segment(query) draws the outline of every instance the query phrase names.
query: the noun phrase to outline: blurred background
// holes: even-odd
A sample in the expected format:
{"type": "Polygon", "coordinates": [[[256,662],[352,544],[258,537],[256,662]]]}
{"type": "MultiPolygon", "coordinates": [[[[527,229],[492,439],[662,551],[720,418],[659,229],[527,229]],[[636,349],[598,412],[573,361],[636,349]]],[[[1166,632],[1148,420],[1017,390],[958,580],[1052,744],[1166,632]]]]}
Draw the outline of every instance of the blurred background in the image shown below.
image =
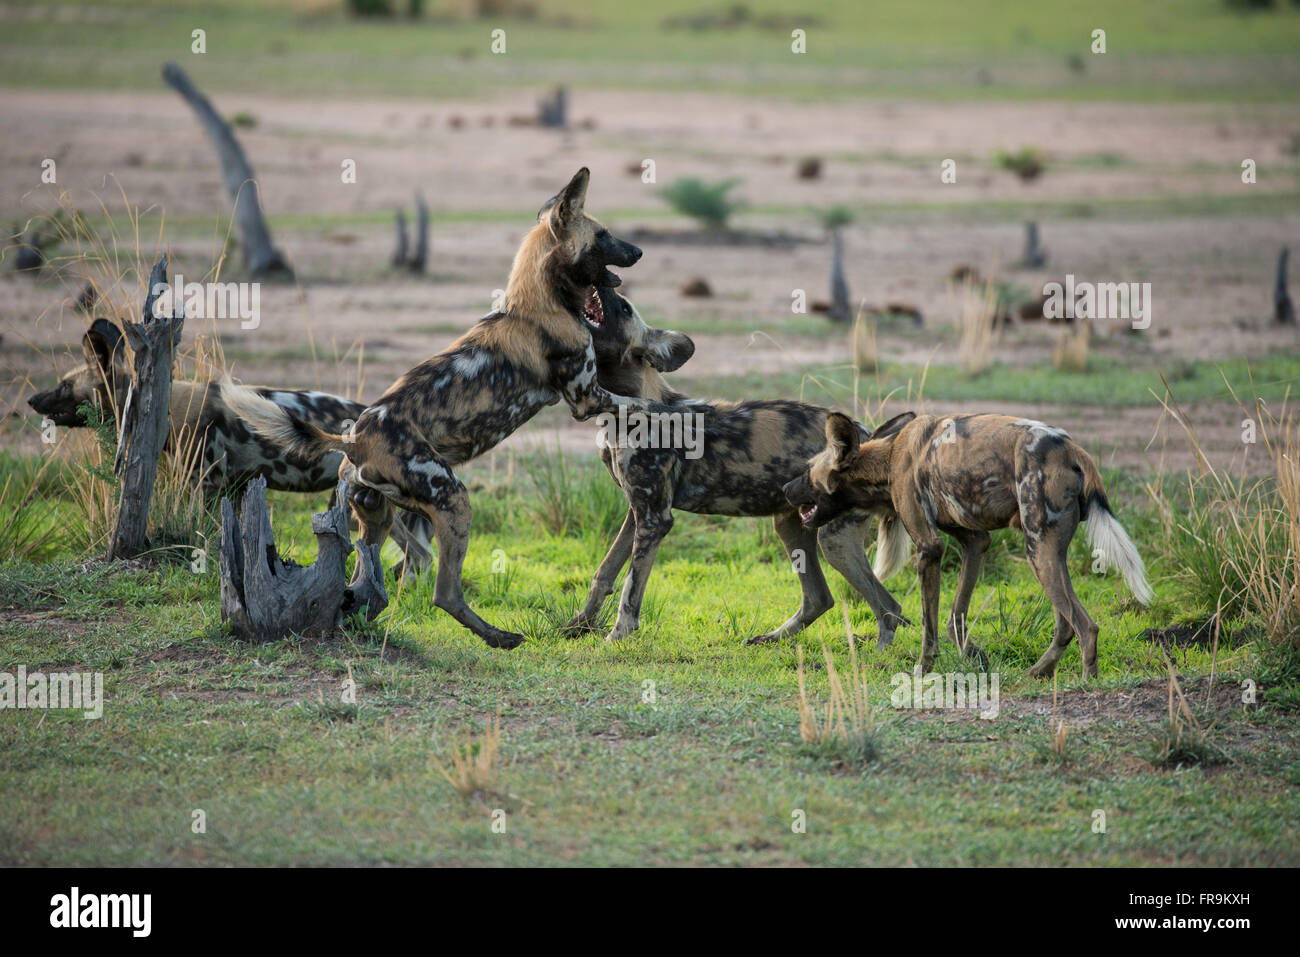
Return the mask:
{"type": "MultiPolygon", "coordinates": [[[[161,80],[162,63],[175,61],[230,125],[255,172],[267,221],[295,276],[264,283],[257,329],[228,320],[187,322],[187,350],[201,334],[220,346],[236,378],[277,387],[314,387],[372,399],[416,360],[443,347],[490,307],[535,211],[582,164],[593,170],[588,209],[646,252],[623,286],[648,322],[689,332],[698,352],[675,379],[688,394],[734,398],[797,396],[875,417],[907,406],[1025,413],[1066,427],[1105,464],[1160,470],[1194,463],[1186,435],[1166,428],[1165,389],[1190,412],[1210,458],[1264,472],[1270,462],[1241,443],[1242,410],[1258,398],[1279,404],[1300,376],[1296,327],[1278,283],[1280,252],[1300,239],[1300,4],[1288,2],[915,2],[583,3],[560,0],[117,3],[4,3],[0,9],[0,217],[10,238],[0,270],[0,443],[23,455],[40,449],[39,422],[24,400],[81,360],[78,342],[91,314],[76,303],[91,273],[123,279],[122,299],[102,293],[100,313],[137,301],[137,265],[168,249],[187,280],[250,278],[230,230],[231,202],[213,146],[187,103],[161,80]],[[1071,275],[1086,282],[1151,283],[1151,327],[1135,334],[1126,322],[1054,323],[1041,316],[1043,286],[1071,275]],[[414,261],[421,200],[427,206],[428,255],[414,261]],[[399,209],[409,240],[399,253],[399,209]]],[[[590,449],[593,431],[551,408],[495,454],[538,443],[590,449]]]]}

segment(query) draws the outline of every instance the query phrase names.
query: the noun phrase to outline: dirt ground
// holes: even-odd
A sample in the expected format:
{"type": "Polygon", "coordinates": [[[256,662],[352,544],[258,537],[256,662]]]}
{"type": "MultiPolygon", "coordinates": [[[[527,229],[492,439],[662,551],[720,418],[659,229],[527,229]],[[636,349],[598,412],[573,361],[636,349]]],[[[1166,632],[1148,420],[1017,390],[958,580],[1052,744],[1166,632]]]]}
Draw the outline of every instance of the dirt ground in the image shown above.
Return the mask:
{"type": "MultiPolygon", "coordinates": [[[[241,95],[214,97],[224,114],[250,113],[257,125],[238,133],[258,174],[276,240],[296,264],[297,285],[263,285],[259,328],[242,331],[234,321],[187,322],[187,337],[217,331],[238,379],[283,387],[312,387],[372,397],[414,362],[447,344],[490,306],[532,212],[582,164],[594,172],[588,207],[617,231],[690,229],[689,223],[668,215],[658,188],[680,177],[737,178],[750,209],[735,224],[743,230],[788,234],[802,241],[773,245],[654,242],[625,277],[625,289],[651,323],[686,326],[698,346],[687,370],[694,380],[846,363],[843,336],[810,337],[790,328],[792,290],[825,298],[830,249],[812,211],[843,203],[874,209],[845,230],[849,288],[868,303],[907,302],[922,310],[928,330],[949,327],[956,309],[947,274],[963,262],[1035,292],[1068,272],[1082,279],[1153,283],[1152,364],[1185,358],[1258,357],[1298,349],[1297,334],[1268,324],[1276,250],[1300,236],[1300,215],[1232,213],[1226,205],[1236,197],[1282,195],[1295,184],[1295,159],[1282,151],[1294,124],[1288,107],[1017,103],[943,104],[871,101],[813,105],[704,94],[584,93],[572,104],[579,128],[564,134],[510,124],[534,107],[525,97],[425,105],[407,100],[340,103],[241,95]],[[422,190],[434,211],[430,276],[418,279],[390,271],[393,209],[412,206],[415,189],[422,190]],[[1050,203],[1067,212],[1038,217],[1050,263],[1045,269],[1019,270],[1024,201],[1050,203]],[[1029,185],[993,165],[994,152],[1028,144],[1047,151],[1049,171],[1029,185]],[[683,299],[678,286],[696,274],[708,278],[713,298],[683,299]],[[794,165],[806,154],[825,159],[821,179],[797,180],[794,165]],[[1260,182],[1243,186],[1239,163],[1255,158],[1260,182]],[[941,159],[957,160],[957,184],[939,182],[941,159]],[[642,160],[655,160],[656,184],[641,182],[642,160]],[[355,160],[357,183],[341,182],[341,163],[355,160]],[[1090,215],[1070,215],[1071,204],[1092,204],[1090,215]]],[[[219,251],[218,217],[228,207],[214,156],[188,109],[171,94],[24,92],[0,92],[0,220],[12,224],[53,208],[56,188],[39,184],[42,159],[56,159],[59,188],[84,212],[106,208],[124,229],[124,197],[143,210],[139,244],[148,259],[157,247],[161,210],[176,269],[200,280],[219,251]]],[[[32,452],[40,442],[24,398],[76,362],[85,318],[71,304],[80,283],[72,266],[58,279],[36,281],[0,267],[0,446],[32,452]]],[[[1113,410],[1078,405],[1067,395],[1050,408],[984,402],[981,408],[1050,418],[1116,461],[1155,469],[1192,465],[1190,449],[1161,430],[1159,406],[1113,410]]],[[[505,444],[506,452],[557,442],[575,449],[591,447],[590,429],[551,409],[505,444]]],[[[882,330],[879,347],[884,361],[954,363],[955,336],[892,337],[882,330]]],[[[1239,415],[1225,403],[1195,409],[1202,438],[1221,461],[1240,457],[1239,415]]],[[[1010,330],[996,350],[997,360],[1013,365],[1050,363],[1056,330],[1037,326],[1010,330]]],[[[237,262],[222,277],[240,279],[237,262]]]]}

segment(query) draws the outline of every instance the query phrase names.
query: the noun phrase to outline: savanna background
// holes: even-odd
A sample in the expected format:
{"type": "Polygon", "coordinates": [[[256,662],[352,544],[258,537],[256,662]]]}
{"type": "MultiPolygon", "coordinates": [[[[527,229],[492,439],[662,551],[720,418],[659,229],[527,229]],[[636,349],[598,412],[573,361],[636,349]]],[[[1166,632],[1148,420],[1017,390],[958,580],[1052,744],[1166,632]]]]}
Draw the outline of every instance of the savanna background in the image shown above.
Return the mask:
{"type": "MultiPolygon", "coordinates": [[[[0,711],[0,859],[7,863],[866,864],[1293,864],[1299,863],[1300,474],[1291,393],[1300,378],[1300,331],[1273,316],[1276,260],[1300,235],[1300,5],[1287,2],[745,2],[172,2],[0,4],[0,217],[8,236],[0,283],[0,669],[103,671],[106,715],[0,711]],[[594,429],[552,408],[464,472],[475,511],[466,589],[481,615],[530,639],[514,652],[493,651],[432,606],[432,581],[390,587],[389,611],[331,641],[235,642],[219,621],[216,510],[164,465],[154,506],[156,549],[139,563],[101,562],[113,512],[112,427],[43,433],[25,398],[80,362],[78,293],[88,278],[105,293],[96,315],[134,317],[148,267],[163,249],[186,279],[244,279],[216,157],[191,111],[158,77],[166,60],[177,61],[234,127],[255,170],[269,223],[297,278],[261,287],[261,325],[189,320],[178,375],[226,371],[245,382],[370,398],[489,309],[536,209],[583,164],[593,170],[588,209],[646,252],[623,286],[649,323],[690,333],[698,350],[672,382],[687,394],[734,399],[802,396],[874,422],[904,409],[1011,412],[1065,427],[1102,465],[1113,503],[1146,560],[1158,600],[1139,608],[1116,575],[1094,576],[1081,534],[1071,555],[1076,589],[1101,626],[1099,681],[1081,683],[1076,645],[1053,684],[1023,677],[1049,640],[1052,616],[1013,532],[998,533],[974,597],[972,630],[1000,677],[1001,714],[891,709],[889,680],[918,656],[919,624],[879,654],[871,612],[829,571],[839,606],[788,646],[745,646],[796,608],[799,588],[768,521],[679,515],[653,574],[639,633],[618,645],[561,636],[625,510],[596,458],[594,429]],[[1051,323],[1033,315],[1045,282],[1151,282],[1152,325],[1051,323]],[[431,251],[424,275],[391,267],[395,209],[413,210],[417,189],[431,208],[431,251]],[[38,274],[14,270],[16,243],[32,226],[56,237],[38,274]],[[850,310],[830,317],[832,233],[840,236],[850,310]],[[568,91],[568,128],[540,127],[537,102],[560,84],[568,91]],[[1046,261],[1024,262],[1025,223],[1037,224],[1046,261]],[[57,184],[41,182],[43,160],[56,160],[57,184]]],[[[279,547],[304,563],[315,555],[309,520],[326,496],[271,494],[279,547]]],[[[919,623],[916,577],[909,568],[886,583],[919,623]]],[[[944,608],[956,584],[956,548],[945,563],[944,608]]],[[[938,671],[969,668],[945,642],[938,671]]]]}

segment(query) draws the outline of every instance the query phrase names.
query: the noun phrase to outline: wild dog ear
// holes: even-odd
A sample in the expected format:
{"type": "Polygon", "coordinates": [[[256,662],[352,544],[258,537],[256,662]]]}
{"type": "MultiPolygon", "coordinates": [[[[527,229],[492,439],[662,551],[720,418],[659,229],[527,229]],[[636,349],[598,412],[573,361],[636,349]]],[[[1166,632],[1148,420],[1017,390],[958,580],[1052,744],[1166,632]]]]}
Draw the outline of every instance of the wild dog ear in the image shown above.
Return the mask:
{"type": "Polygon", "coordinates": [[[107,319],[97,317],[83,336],[82,344],[87,363],[93,367],[97,367],[106,373],[111,372],[115,351],[121,347],[122,337],[120,329],[107,319]]]}
{"type": "Polygon", "coordinates": [[[650,329],[646,337],[646,357],[652,367],[661,372],[672,372],[678,369],[693,356],[696,346],[690,337],[682,333],[669,330],[650,329]]]}
{"type": "Polygon", "coordinates": [[[583,166],[565,187],[542,207],[539,216],[548,211],[559,227],[567,226],[583,213],[585,205],[585,199],[590,177],[589,169],[583,166]]]}
{"type": "Polygon", "coordinates": [[[852,451],[858,447],[860,439],[860,432],[855,422],[847,416],[833,411],[827,418],[825,430],[827,442],[827,448],[831,455],[831,463],[833,467],[838,467],[852,451]]]}
{"type": "Polygon", "coordinates": [[[916,418],[916,412],[908,411],[892,417],[870,433],[870,439],[883,439],[896,434],[909,423],[916,418]]]}

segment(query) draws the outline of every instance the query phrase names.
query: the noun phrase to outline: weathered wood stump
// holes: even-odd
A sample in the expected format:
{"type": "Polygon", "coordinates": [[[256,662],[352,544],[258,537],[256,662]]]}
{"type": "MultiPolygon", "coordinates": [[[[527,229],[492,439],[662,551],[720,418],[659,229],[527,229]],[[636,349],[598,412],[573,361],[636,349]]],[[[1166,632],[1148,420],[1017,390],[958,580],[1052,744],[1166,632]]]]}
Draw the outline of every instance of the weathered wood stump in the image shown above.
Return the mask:
{"type": "Polygon", "coordinates": [[[279,558],[266,501],[266,482],[259,476],[246,487],[239,520],[229,497],[222,500],[222,539],[220,553],[221,614],[240,638],[252,641],[275,641],[292,634],[323,638],[336,632],[345,618],[365,608],[368,620],[373,620],[388,604],[378,546],[357,542],[358,559],[352,584],[346,584],[346,561],[353,548],[349,536],[347,483],[340,480],[334,495],[335,506],[312,516],[312,530],[317,539],[317,559],[309,567],[279,558]]]}
{"type": "Polygon", "coordinates": [[[108,559],[132,558],[146,550],[148,521],[159,461],[170,432],[170,397],[174,351],[183,331],[183,317],[161,318],[154,315],[159,289],[167,284],[167,257],[165,253],[151,269],[141,323],[125,322],[122,330],[132,355],[131,380],[120,418],[118,443],[113,470],[122,478],[117,516],[109,544],[108,559]]]}
{"type": "Polygon", "coordinates": [[[1288,291],[1287,278],[1287,270],[1289,251],[1287,247],[1282,247],[1277,263],[1274,290],[1274,317],[1276,322],[1283,324],[1296,324],[1296,317],[1294,306],[1288,291]]]}
{"type": "Polygon", "coordinates": [[[164,81],[181,95],[195,112],[214,146],[222,169],[223,181],[234,205],[233,221],[248,269],[253,277],[277,275],[292,278],[292,271],[282,253],[274,245],[260,205],[257,183],[253,170],[231,128],[177,64],[170,62],[163,65],[162,74],[164,81]]]}
{"type": "Polygon", "coordinates": [[[1047,259],[1046,251],[1040,246],[1039,231],[1036,222],[1030,221],[1025,224],[1025,245],[1020,264],[1023,268],[1041,268],[1046,265],[1047,259]]]}
{"type": "Polygon", "coordinates": [[[853,319],[849,291],[843,268],[842,234],[838,228],[832,232],[833,256],[831,271],[831,303],[829,313],[830,318],[836,322],[847,323],[853,319]]]}

